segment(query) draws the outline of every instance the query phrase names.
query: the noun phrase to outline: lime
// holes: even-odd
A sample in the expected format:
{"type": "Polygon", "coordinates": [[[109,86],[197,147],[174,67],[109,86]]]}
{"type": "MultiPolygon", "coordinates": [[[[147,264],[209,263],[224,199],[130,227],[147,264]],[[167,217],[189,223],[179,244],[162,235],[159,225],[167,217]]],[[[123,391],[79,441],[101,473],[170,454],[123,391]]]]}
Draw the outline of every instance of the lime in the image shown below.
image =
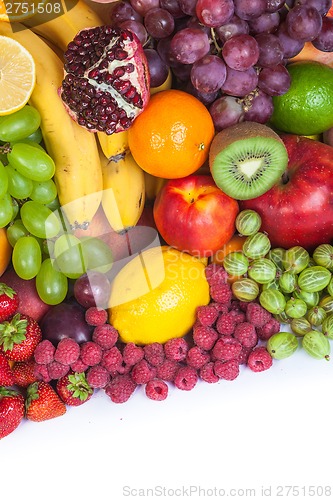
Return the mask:
{"type": "Polygon", "coordinates": [[[288,91],[283,95],[273,97],[274,110],[271,119],[271,124],[281,131],[302,135],[310,135],[319,134],[327,130],[333,126],[333,68],[321,63],[313,61],[300,61],[286,65],[291,77],[291,85],[288,91]]]}

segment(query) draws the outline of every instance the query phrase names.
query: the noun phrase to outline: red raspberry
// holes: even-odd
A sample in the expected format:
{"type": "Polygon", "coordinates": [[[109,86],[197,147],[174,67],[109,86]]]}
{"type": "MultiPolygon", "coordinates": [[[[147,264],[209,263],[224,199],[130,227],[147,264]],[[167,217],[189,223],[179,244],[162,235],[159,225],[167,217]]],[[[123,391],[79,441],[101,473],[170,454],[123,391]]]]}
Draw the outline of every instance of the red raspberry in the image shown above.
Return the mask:
{"type": "Polygon", "coordinates": [[[54,356],[54,360],[65,365],[70,365],[75,362],[79,358],[80,354],[80,346],[74,339],[67,337],[69,338],[64,338],[60,340],[57,346],[54,356]]]}
{"type": "Polygon", "coordinates": [[[223,266],[215,263],[210,263],[212,264],[207,265],[205,269],[205,275],[209,285],[211,286],[223,284],[227,283],[228,275],[223,266]]]}
{"type": "Polygon", "coordinates": [[[86,375],[86,379],[88,383],[91,387],[95,389],[100,388],[104,388],[110,381],[110,376],[109,372],[105,368],[100,365],[96,365],[89,368],[86,375]]]}
{"type": "Polygon", "coordinates": [[[115,345],[118,339],[118,332],[112,325],[108,324],[104,324],[95,327],[92,335],[92,340],[96,343],[101,346],[102,349],[109,349],[115,345]]]}
{"type": "Polygon", "coordinates": [[[34,353],[34,358],[36,362],[36,363],[43,364],[47,364],[54,360],[54,354],[56,350],[55,346],[48,340],[46,339],[40,342],[36,347],[34,353]]]}
{"type": "Polygon", "coordinates": [[[157,379],[153,379],[149,381],[148,382],[145,387],[145,392],[148,398],[157,401],[161,401],[166,399],[168,395],[168,386],[164,381],[157,379]]]}
{"type": "Polygon", "coordinates": [[[228,336],[221,336],[216,342],[213,348],[212,352],[214,359],[226,361],[226,360],[237,359],[240,354],[242,347],[241,343],[236,339],[232,337],[228,336]]]}
{"type": "Polygon", "coordinates": [[[212,326],[215,322],[217,318],[219,313],[215,306],[210,304],[209,305],[203,306],[199,306],[196,311],[196,315],[198,320],[201,325],[206,326],[212,326]]]}
{"type": "Polygon", "coordinates": [[[70,365],[72,371],[75,372],[80,373],[85,371],[88,369],[88,365],[85,364],[80,357],[75,362],[70,365]]]}
{"type": "Polygon", "coordinates": [[[92,341],[88,341],[81,344],[81,350],[80,355],[81,359],[85,364],[89,366],[93,366],[98,364],[100,363],[102,359],[103,351],[101,347],[99,345],[92,341]]]}
{"type": "Polygon", "coordinates": [[[115,346],[110,349],[104,351],[102,356],[101,365],[107,369],[110,373],[115,372],[119,369],[118,368],[122,365],[123,360],[122,355],[118,347],[115,346]]]}
{"type": "Polygon", "coordinates": [[[246,312],[246,310],[250,302],[240,301],[239,302],[239,308],[244,312],[246,312]]]}
{"type": "Polygon", "coordinates": [[[193,346],[195,347],[190,348],[187,354],[186,361],[187,365],[192,367],[196,369],[200,368],[210,360],[210,356],[209,353],[197,346],[193,346]]]}
{"type": "Polygon", "coordinates": [[[175,377],[174,382],[175,386],[179,389],[188,391],[193,389],[197,383],[198,379],[198,375],[197,371],[193,368],[189,366],[181,366],[178,370],[175,377]]]}
{"type": "Polygon", "coordinates": [[[204,326],[198,325],[193,328],[193,340],[196,345],[201,348],[208,351],[212,348],[216,341],[218,337],[218,335],[214,328],[208,326],[204,326]]]}
{"type": "Polygon", "coordinates": [[[222,335],[232,335],[234,332],[236,325],[235,317],[234,316],[231,311],[227,312],[220,315],[216,323],[216,328],[218,333],[222,335]]]}
{"type": "Polygon", "coordinates": [[[215,374],[214,370],[214,366],[215,362],[210,361],[207,363],[200,369],[199,374],[200,378],[204,381],[208,383],[215,383],[219,381],[219,377],[215,374]]]}
{"type": "Polygon", "coordinates": [[[123,359],[124,363],[130,366],[133,366],[144,358],[144,352],[143,348],[131,342],[126,344],[123,350],[123,359]]]}
{"type": "Polygon", "coordinates": [[[144,356],[146,360],[147,360],[149,364],[156,367],[162,364],[165,358],[164,348],[163,345],[157,342],[155,342],[150,344],[146,344],[143,349],[144,351],[144,356]]]}
{"type": "Polygon", "coordinates": [[[41,364],[35,363],[34,370],[34,375],[37,380],[43,381],[47,383],[51,381],[51,378],[49,374],[47,365],[45,364],[41,364]]]}
{"type": "Polygon", "coordinates": [[[164,349],[166,358],[176,361],[182,361],[186,359],[186,356],[189,349],[189,345],[185,339],[181,337],[182,338],[174,338],[167,341],[164,345],[164,349]]]}
{"type": "Polygon", "coordinates": [[[271,318],[264,326],[256,328],[257,334],[260,340],[267,340],[274,334],[279,332],[280,330],[280,323],[277,319],[273,318],[271,318]]]}
{"type": "Polygon", "coordinates": [[[229,284],[216,284],[211,286],[210,291],[211,298],[216,302],[227,305],[229,306],[232,298],[232,292],[231,288],[229,284]]]}
{"type": "Polygon", "coordinates": [[[258,341],[258,337],[255,328],[252,324],[247,322],[243,322],[236,325],[234,333],[234,338],[236,338],[244,347],[248,347],[250,348],[254,347],[257,343],[258,341]]]}
{"type": "Polygon", "coordinates": [[[238,358],[238,360],[237,358],[239,364],[246,364],[248,359],[248,357],[250,353],[252,350],[252,348],[242,346],[242,349],[238,358]]]}
{"type": "Polygon", "coordinates": [[[272,366],[273,362],[272,357],[264,346],[258,346],[253,349],[249,355],[247,362],[247,366],[254,372],[260,372],[268,369],[272,366]]]}
{"type": "Polygon", "coordinates": [[[140,361],[134,366],[133,367],[131,371],[131,376],[134,381],[137,384],[145,384],[150,380],[156,376],[156,368],[151,366],[145,359],[144,359],[140,361]]]}
{"type": "Polygon", "coordinates": [[[57,380],[63,377],[68,373],[70,369],[70,365],[65,365],[54,360],[47,364],[47,368],[49,376],[51,380],[57,380]]]}
{"type": "Polygon", "coordinates": [[[272,317],[272,315],[265,309],[259,304],[255,302],[252,302],[248,304],[246,311],[246,321],[252,324],[256,327],[263,327],[272,317]]]}
{"type": "Polygon", "coordinates": [[[167,381],[173,381],[178,370],[179,366],[178,362],[172,360],[166,359],[165,359],[163,363],[159,366],[157,368],[156,376],[161,379],[167,381]]]}
{"type": "Polygon", "coordinates": [[[228,312],[229,311],[229,307],[228,304],[224,304],[217,302],[211,302],[211,305],[215,307],[220,314],[223,314],[228,312]]]}
{"type": "Polygon", "coordinates": [[[234,380],[239,374],[239,365],[237,361],[238,360],[232,359],[231,360],[225,361],[217,360],[214,364],[214,372],[219,378],[230,381],[234,380]]]}
{"type": "Polygon", "coordinates": [[[135,390],[137,385],[129,375],[116,375],[105,387],[105,392],[110,398],[114,403],[123,403],[128,400],[135,390]]]}
{"type": "Polygon", "coordinates": [[[117,375],[118,374],[129,374],[133,366],[123,363],[122,364],[118,366],[117,370],[110,372],[110,375],[113,376],[117,375]]]}
{"type": "Polygon", "coordinates": [[[101,308],[95,307],[89,307],[85,312],[85,321],[89,324],[87,325],[95,326],[99,326],[105,324],[108,318],[108,315],[106,310],[101,308]]]}
{"type": "Polygon", "coordinates": [[[231,315],[234,319],[235,323],[241,323],[246,321],[246,316],[244,312],[240,309],[237,307],[238,308],[231,309],[230,312],[231,315]]]}

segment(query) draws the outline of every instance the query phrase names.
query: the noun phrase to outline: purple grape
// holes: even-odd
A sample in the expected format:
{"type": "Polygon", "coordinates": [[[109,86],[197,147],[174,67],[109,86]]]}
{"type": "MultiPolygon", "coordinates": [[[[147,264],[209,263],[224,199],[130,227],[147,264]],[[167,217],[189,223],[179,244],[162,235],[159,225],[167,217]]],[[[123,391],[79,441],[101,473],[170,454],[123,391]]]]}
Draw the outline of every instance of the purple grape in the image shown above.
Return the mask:
{"type": "Polygon", "coordinates": [[[149,10],[144,17],[144,24],[147,31],[149,35],[156,39],[165,38],[172,34],[174,30],[175,24],[173,16],[166,10],[158,7],[149,10]]]}
{"type": "Polygon", "coordinates": [[[130,3],[124,0],[114,3],[108,13],[111,26],[117,26],[124,21],[133,20],[138,22],[142,22],[143,18],[139,13],[134,10],[130,3]]]}
{"type": "Polygon", "coordinates": [[[268,33],[274,32],[278,27],[280,23],[280,17],[278,12],[268,13],[267,12],[252,20],[249,20],[248,22],[251,34],[268,33]]]}
{"type": "Polygon", "coordinates": [[[196,14],[200,22],[206,26],[211,27],[217,27],[226,23],[230,20],[234,13],[234,4],[232,0],[197,0],[196,9],[196,14]]]}
{"type": "Polygon", "coordinates": [[[220,131],[228,127],[236,124],[244,120],[244,113],[242,105],[236,97],[225,95],[223,95],[212,103],[209,109],[216,131],[220,131]]]}
{"type": "Polygon", "coordinates": [[[188,15],[193,16],[196,14],[196,6],[197,0],[179,0],[179,4],[181,9],[184,13],[188,15]]]}
{"type": "Polygon", "coordinates": [[[281,7],[282,8],[285,3],[285,1],[283,0],[267,0],[266,12],[271,13],[278,11],[281,7]]]}
{"type": "Polygon", "coordinates": [[[222,59],[215,55],[209,54],[193,64],[190,77],[193,85],[199,92],[206,93],[210,93],[218,91],[222,86],[226,78],[226,66],[222,59]]]}
{"type": "Polygon", "coordinates": [[[178,0],[160,0],[160,6],[161,8],[166,10],[175,18],[181,18],[185,16],[185,15],[181,8],[178,0]]]}
{"type": "Polygon", "coordinates": [[[80,305],[86,308],[98,306],[99,307],[106,308],[108,303],[111,287],[109,280],[105,274],[95,271],[89,271],[75,280],[73,291],[75,298],[80,305]]]}
{"type": "Polygon", "coordinates": [[[130,3],[134,10],[142,16],[145,16],[147,12],[151,9],[159,7],[159,0],[130,0],[130,3]]]}
{"type": "Polygon", "coordinates": [[[177,78],[178,82],[186,82],[190,81],[190,77],[192,66],[191,64],[182,64],[178,63],[178,64],[172,66],[172,71],[174,76],[177,78]]]}
{"type": "Polygon", "coordinates": [[[323,17],[323,23],[321,31],[317,37],[312,41],[313,46],[321,51],[326,52],[333,52],[333,17],[323,17]]]}
{"type": "Polygon", "coordinates": [[[224,43],[227,40],[237,35],[244,34],[249,34],[249,24],[244,20],[239,18],[238,16],[234,15],[229,22],[219,27],[215,28],[215,32],[220,40],[224,43]]]}
{"type": "Polygon", "coordinates": [[[137,21],[131,20],[126,20],[128,21],[123,21],[117,25],[121,28],[126,29],[127,29],[135,33],[139,39],[142,45],[144,46],[147,41],[148,36],[147,31],[142,23],[137,21]]]}
{"type": "Polygon", "coordinates": [[[233,69],[240,71],[245,71],[257,63],[259,55],[259,48],[255,38],[249,35],[244,34],[240,35],[237,35],[227,40],[222,47],[222,56],[228,66],[233,69]]]}
{"type": "Polygon", "coordinates": [[[148,64],[150,76],[150,87],[158,87],[164,83],[168,75],[169,69],[168,67],[161,58],[158,53],[155,49],[145,49],[144,52],[146,56],[148,64]]]}
{"type": "Polygon", "coordinates": [[[289,73],[284,65],[280,64],[272,68],[263,68],[260,72],[258,79],[258,86],[262,91],[271,96],[283,95],[289,90],[291,82],[291,78],[289,73]]]}
{"type": "Polygon", "coordinates": [[[170,55],[177,61],[184,64],[191,64],[197,61],[210,52],[210,45],[208,35],[199,29],[185,28],[174,35],[171,41],[170,48],[170,55]]]}
{"type": "Polygon", "coordinates": [[[305,5],[309,7],[312,7],[318,10],[318,11],[322,16],[326,15],[329,10],[332,6],[332,0],[296,0],[295,2],[295,6],[298,5],[305,5]]]}
{"type": "Polygon", "coordinates": [[[208,106],[214,102],[219,96],[219,91],[214,92],[210,93],[204,93],[199,91],[192,85],[191,81],[188,81],[187,84],[184,89],[187,93],[189,93],[194,96],[199,100],[206,106],[208,106]]]}
{"type": "Polygon", "coordinates": [[[192,16],[187,20],[186,27],[190,28],[199,29],[200,29],[210,36],[211,31],[209,27],[202,24],[196,16],[192,16]]]}
{"type": "Polygon", "coordinates": [[[259,52],[258,65],[262,67],[273,67],[279,64],[283,61],[284,53],[282,45],[278,37],[273,34],[267,33],[260,33],[255,38],[259,47],[259,52]]]}
{"type": "Polygon", "coordinates": [[[310,7],[299,5],[291,9],[286,17],[286,23],[288,31],[289,36],[297,40],[304,42],[310,41],[317,37],[321,31],[322,25],[322,18],[317,9],[310,7]]]}
{"type": "Polygon", "coordinates": [[[247,20],[255,18],[263,14],[266,10],[267,4],[266,0],[234,0],[235,12],[241,19],[247,20]]]}
{"type": "Polygon", "coordinates": [[[159,55],[164,62],[167,66],[173,66],[178,64],[174,57],[171,55],[170,48],[172,37],[169,37],[158,40],[156,47],[156,49],[159,55]]]}
{"type": "Polygon", "coordinates": [[[233,96],[242,97],[248,94],[253,91],[256,87],[258,82],[258,76],[256,70],[252,67],[247,70],[243,71],[234,70],[231,68],[227,68],[227,74],[226,79],[224,83],[221,88],[221,91],[229,95],[233,96]]]}
{"type": "Polygon", "coordinates": [[[284,53],[284,59],[288,59],[295,56],[303,49],[305,42],[291,38],[288,33],[287,27],[285,22],[282,22],[279,27],[275,34],[277,35],[282,45],[284,53]]]}
{"type": "Polygon", "coordinates": [[[252,121],[264,124],[266,124],[270,118],[274,110],[273,101],[272,97],[268,95],[261,90],[256,91],[254,96],[249,96],[254,97],[247,102],[249,103],[243,104],[244,112],[244,121],[252,121]]]}

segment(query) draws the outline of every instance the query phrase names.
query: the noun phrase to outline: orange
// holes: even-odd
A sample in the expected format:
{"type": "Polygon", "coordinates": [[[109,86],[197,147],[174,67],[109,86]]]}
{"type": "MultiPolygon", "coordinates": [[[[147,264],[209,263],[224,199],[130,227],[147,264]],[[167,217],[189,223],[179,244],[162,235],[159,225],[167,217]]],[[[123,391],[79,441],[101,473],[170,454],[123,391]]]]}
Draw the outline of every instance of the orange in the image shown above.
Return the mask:
{"type": "Polygon", "coordinates": [[[129,131],[129,147],[135,160],[143,170],[155,176],[167,179],[173,179],[188,176],[200,168],[207,159],[210,145],[214,135],[214,125],[209,111],[198,99],[184,91],[169,89],[152,95],[146,108],[135,120],[129,131]]]}
{"type": "MultiPolygon", "coordinates": [[[[226,244],[221,247],[211,258],[211,262],[218,264],[223,264],[223,260],[229,253],[237,251],[242,251],[243,244],[246,239],[247,238],[236,233],[232,237],[226,244]]],[[[228,282],[231,283],[241,278],[240,276],[228,276],[228,282]]]]}
{"type": "Polygon", "coordinates": [[[12,252],[12,248],[7,238],[6,228],[0,228],[0,277],[5,271],[10,261],[12,252]]]}

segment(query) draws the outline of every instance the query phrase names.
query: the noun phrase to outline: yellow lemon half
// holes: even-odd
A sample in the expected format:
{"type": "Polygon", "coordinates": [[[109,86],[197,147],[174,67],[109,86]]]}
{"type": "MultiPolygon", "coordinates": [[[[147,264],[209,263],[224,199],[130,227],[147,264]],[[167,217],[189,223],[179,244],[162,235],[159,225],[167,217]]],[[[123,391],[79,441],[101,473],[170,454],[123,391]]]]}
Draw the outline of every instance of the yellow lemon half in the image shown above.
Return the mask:
{"type": "Polygon", "coordinates": [[[113,281],[109,304],[109,321],[118,330],[121,340],[126,343],[131,342],[142,345],[155,342],[164,343],[171,338],[184,336],[191,328],[196,321],[196,307],[208,304],[210,299],[208,283],[205,276],[205,264],[198,259],[188,254],[166,246],[151,248],[142,252],[122,268],[113,281]]]}

